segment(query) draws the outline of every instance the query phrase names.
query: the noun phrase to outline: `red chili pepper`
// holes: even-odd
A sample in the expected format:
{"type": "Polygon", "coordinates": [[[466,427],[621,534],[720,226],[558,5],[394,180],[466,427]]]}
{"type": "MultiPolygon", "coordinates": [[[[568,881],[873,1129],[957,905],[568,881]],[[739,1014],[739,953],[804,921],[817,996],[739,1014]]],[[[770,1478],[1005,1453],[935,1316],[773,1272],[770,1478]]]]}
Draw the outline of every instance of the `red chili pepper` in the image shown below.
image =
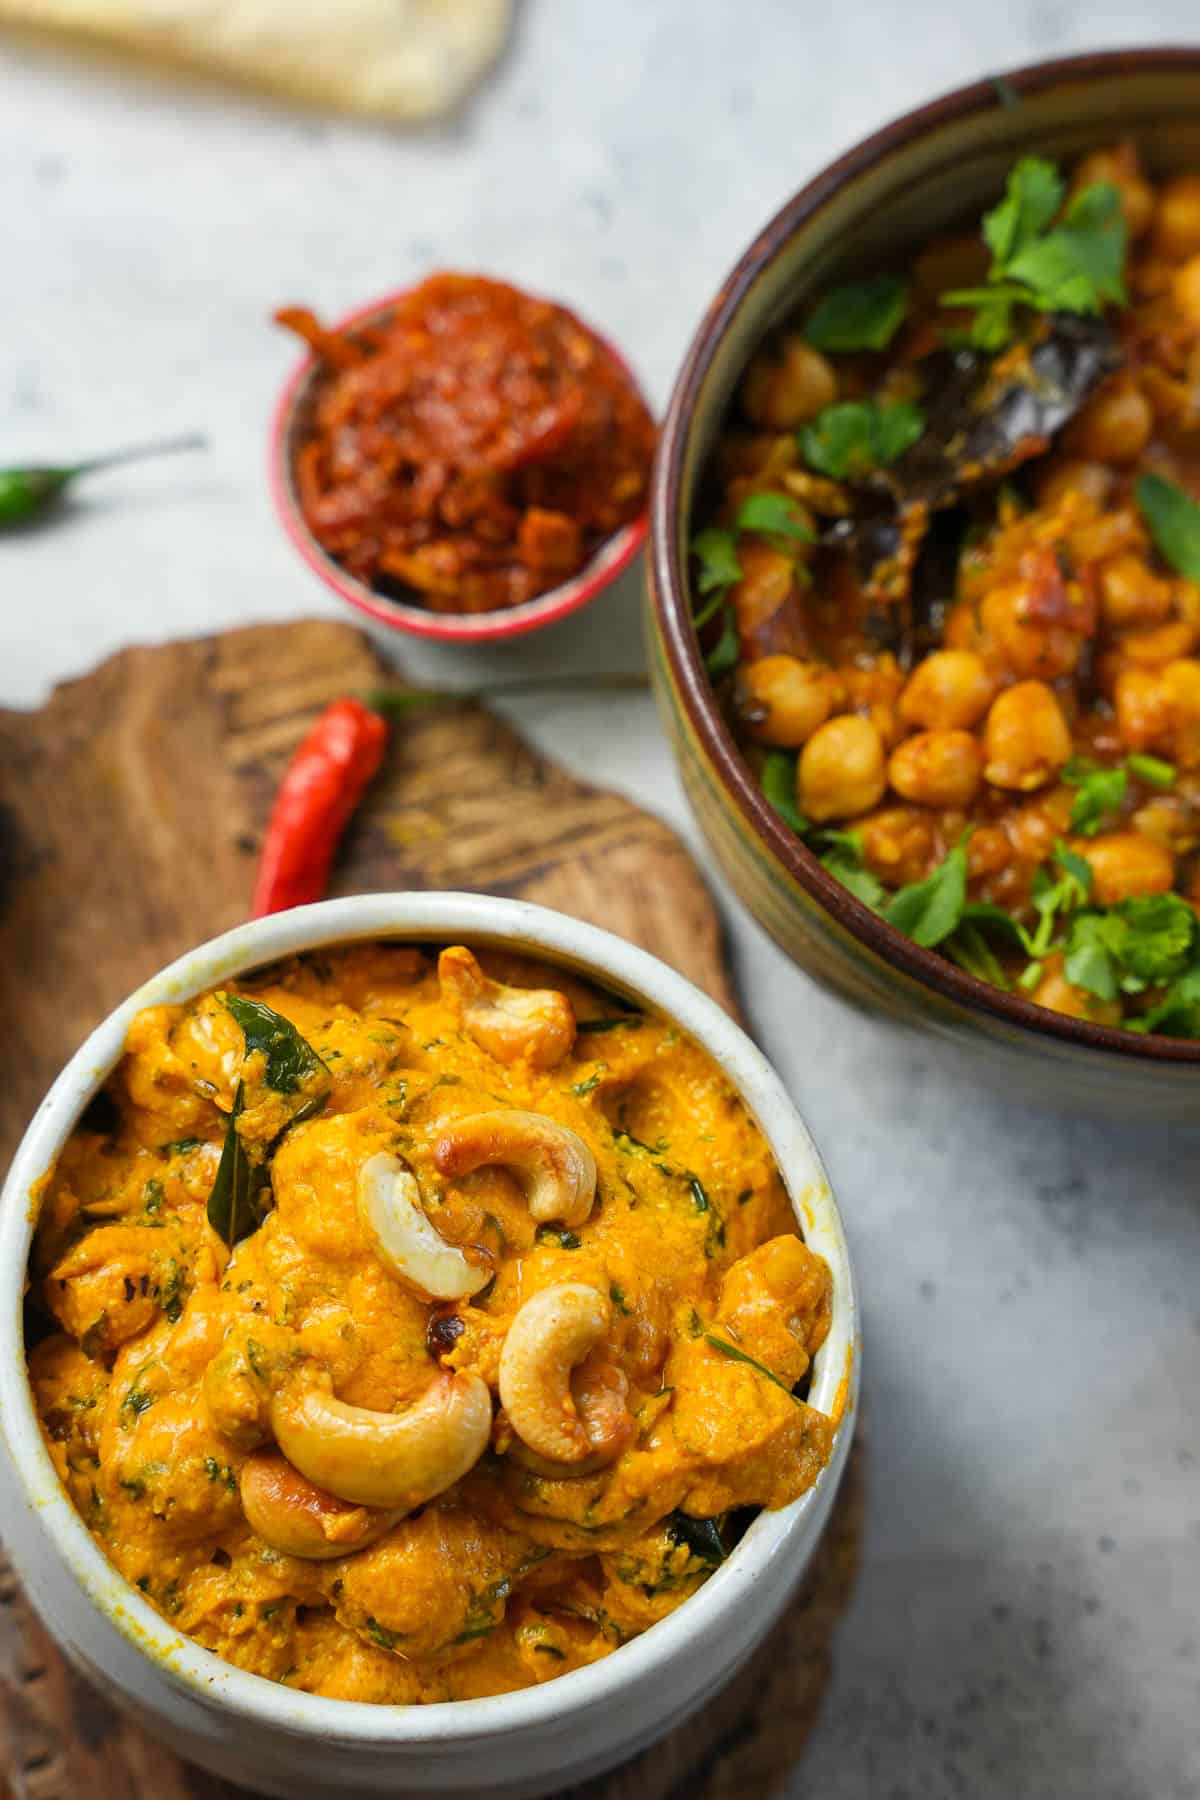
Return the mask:
{"type": "Polygon", "coordinates": [[[260,917],[322,898],[338,842],[364,791],[381,765],[389,730],[384,719],[357,700],[343,698],[325,709],[295,752],[280,785],[262,849],[252,904],[252,916],[260,917]]]}

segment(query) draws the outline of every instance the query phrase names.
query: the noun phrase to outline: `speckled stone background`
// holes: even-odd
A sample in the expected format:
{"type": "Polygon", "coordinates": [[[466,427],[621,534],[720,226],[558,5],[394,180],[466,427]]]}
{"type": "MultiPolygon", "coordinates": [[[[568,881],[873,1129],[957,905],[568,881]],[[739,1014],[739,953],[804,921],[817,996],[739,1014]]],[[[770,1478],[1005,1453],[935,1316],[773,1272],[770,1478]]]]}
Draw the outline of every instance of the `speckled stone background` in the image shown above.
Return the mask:
{"type": "MultiPolygon", "coordinates": [[[[58,527],[0,543],[0,701],[27,704],[119,643],[334,608],[275,529],[262,477],[266,417],[293,352],[265,317],[289,299],[337,311],[444,264],[504,274],[570,301],[622,343],[660,404],[702,304],[757,226],[823,160],[898,110],[976,75],[1067,49],[1196,36],[1195,0],[1014,0],[1007,6],[758,0],[523,0],[511,53],[477,100],[451,125],[408,137],[272,109],[217,90],[181,91],[0,42],[0,460],[70,455],[173,429],[205,428],[210,454],[99,481],[58,527]]],[[[818,1729],[787,1792],[841,1800],[1190,1800],[1200,1794],[1200,1134],[1055,1120],[953,1079],[921,1042],[892,1036],[846,1011],[791,968],[730,897],[723,896],[740,977],[757,1033],[806,1110],[840,1191],[866,1299],[870,1507],[864,1569],[836,1645],[836,1673],[818,1729]]],[[[570,767],[628,790],[695,837],[647,698],[514,704],[519,725],[570,767]]],[[[640,658],[635,579],[601,606],[535,641],[480,657],[406,649],[410,667],[445,680],[597,666],[636,667],[640,658]]]]}

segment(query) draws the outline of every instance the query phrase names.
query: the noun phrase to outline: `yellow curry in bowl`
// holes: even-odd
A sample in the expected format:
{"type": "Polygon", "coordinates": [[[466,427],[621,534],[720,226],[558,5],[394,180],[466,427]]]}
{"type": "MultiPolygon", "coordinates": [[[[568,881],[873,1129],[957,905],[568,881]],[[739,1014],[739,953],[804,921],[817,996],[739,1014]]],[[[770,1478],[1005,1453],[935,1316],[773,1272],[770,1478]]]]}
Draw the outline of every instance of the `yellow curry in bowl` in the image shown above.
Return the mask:
{"type": "Polygon", "coordinates": [[[510,956],[372,944],[307,955],[180,1005],[148,1008],[130,1026],[123,1058],[46,1179],[30,1267],[31,1385],[53,1460],[73,1502],[109,1560],[173,1625],[242,1669],[322,1695],[384,1704],[472,1698],[531,1686],[604,1656],[682,1604],[727,1554],[753,1508],[785,1506],[811,1486],[828,1459],[836,1422],[806,1404],[808,1372],[830,1326],[831,1274],[799,1238],[786,1189],[763,1136],[712,1057],[677,1029],[549,966],[510,956]]]}

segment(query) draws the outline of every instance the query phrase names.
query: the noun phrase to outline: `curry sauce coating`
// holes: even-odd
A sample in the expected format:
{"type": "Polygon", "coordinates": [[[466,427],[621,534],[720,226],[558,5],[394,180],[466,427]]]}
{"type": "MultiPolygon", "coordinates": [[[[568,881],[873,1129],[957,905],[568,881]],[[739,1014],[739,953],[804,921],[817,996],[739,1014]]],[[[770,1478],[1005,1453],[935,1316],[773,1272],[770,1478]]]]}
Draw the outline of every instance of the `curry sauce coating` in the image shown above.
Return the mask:
{"type": "Polygon", "coordinates": [[[205,1214],[237,1083],[258,1073],[229,1010],[217,995],[139,1015],[108,1089],[112,1119],[84,1121],[46,1183],[31,1265],[35,1296],[58,1327],[30,1352],[31,1383],[51,1454],[74,1503],[111,1561],[172,1623],[241,1668],[315,1692],[387,1704],[469,1697],[524,1687],[605,1655],[695,1592],[722,1552],[716,1522],[737,1507],[783,1505],[810,1486],[828,1458],[834,1423],[787,1390],[804,1379],[829,1327],[829,1270],[797,1237],[787,1195],[762,1136],[712,1059],[668,1023],[629,1012],[585,984],[512,956],[484,957],[488,974],[514,986],[562,989],[579,1024],[574,1049],[549,1069],[498,1059],[474,1040],[424,952],[375,945],[310,956],[268,972],[243,990],[292,1022],[322,1058],[332,1078],[323,1110],[286,1128],[271,1163],[274,1209],[230,1253],[205,1214]],[[582,1474],[538,1466],[497,1407],[490,1446],[466,1476],[357,1552],[317,1562],[275,1550],[249,1527],[240,1499],[241,1472],[263,1438],[263,1392],[278,1370],[318,1371],[341,1401],[388,1414],[423,1395],[440,1366],[480,1376],[494,1394],[507,1327],[530,1296],[563,1281],[596,1289],[611,1310],[603,1352],[621,1381],[634,1429],[615,1461],[582,1474]],[[496,1108],[539,1113],[579,1134],[596,1158],[596,1202],[576,1229],[535,1223],[518,1181],[496,1165],[451,1180],[439,1174],[432,1146],[449,1123],[496,1108]],[[365,1235],[355,1201],[358,1169],[377,1152],[404,1157],[439,1236],[485,1262],[491,1277],[470,1300],[433,1302],[392,1272],[365,1235]],[[714,1348],[713,1337],[744,1349],[777,1378],[714,1348]]]}

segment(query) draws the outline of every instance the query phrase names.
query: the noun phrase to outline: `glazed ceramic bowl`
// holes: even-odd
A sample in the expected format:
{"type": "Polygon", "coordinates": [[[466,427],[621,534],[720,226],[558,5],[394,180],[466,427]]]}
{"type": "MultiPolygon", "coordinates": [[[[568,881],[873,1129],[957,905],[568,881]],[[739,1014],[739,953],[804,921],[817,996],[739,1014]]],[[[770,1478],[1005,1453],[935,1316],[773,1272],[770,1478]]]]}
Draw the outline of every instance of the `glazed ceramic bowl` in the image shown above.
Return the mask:
{"type": "Polygon", "coordinates": [[[759,1052],[723,1011],[660,961],[603,931],[541,908],[490,897],[438,894],[358,896],[275,915],[241,926],[172,965],[117,1007],[73,1058],[36,1114],[8,1174],[0,1216],[0,1507],[5,1545],[40,1615],[71,1658],[112,1700],[184,1755],[257,1791],[276,1796],[521,1796],[555,1793],[630,1756],[685,1717],[723,1684],[766,1633],[794,1590],[817,1544],[846,1462],[854,1419],[859,1363],[855,1289],[838,1212],[816,1149],[781,1085],[759,1052]],[[108,1564],[59,1483],[41,1438],[25,1373],[22,1316],[23,1279],[36,1211],[36,1187],[121,1053],[129,1021],[142,1006],[179,1001],[276,958],[338,943],[380,939],[501,946],[534,953],[674,1021],[706,1047],[744,1097],[778,1159],[806,1240],[830,1265],[834,1284],[831,1334],[815,1360],[811,1402],[841,1420],[830,1461],[813,1488],[787,1509],[759,1515],[725,1564],[675,1613],[598,1663],[525,1691],[484,1699],[410,1707],[377,1706],[306,1695],[239,1670],[179,1634],[108,1564]]]}
{"type": "MultiPolygon", "coordinates": [[[[569,580],[521,605],[478,614],[437,613],[417,605],[390,599],[345,570],[320,545],[305,520],[295,480],[295,458],[310,425],[321,378],[320,364],[310,355],[300,362],[284,386],[270,427],[268,477],[275,508],[286,533],[308,566],[342,599],[375,622],[410,635],[463,644],[489,643],[524,635],[567,617],[592,601],[628,567],[645,542],[648,528],[645,513],[616,531],[599,546],[583,569],[569,580]]],[[[340,333],[385,322],[403,295],[403,290],[359,308],[331,328],[340,333]]],[[[636,380],[621,354],[589,326],[592,336],[602,343],[636,387],[636,380]]]]}
{"type": "Polygon", "coordinates": [[[1194,1117],[1200,1102],[1200,1043],[1142,1036],[1067,1018],[980,981],[887,925],[826,872],[765,801],[714,701],[692,628],[686,557],[697,493],[735,385],[766,333],[830,284],[896,262],[932,235],[977,216],[1000,191],[1014,159],[1033,150],[1066,162],[1083,151],[1132,134],[1153,173],[1200,168],[1200,49],[1108,53],[1050,62],[956,91],[878,132],[817,175],[761,230],[719,291],[691,343],[670,402],[652,485],[648,623],[652,677],[686,791],[719,865],[757,918],[800,965],[847,996],[904,1023],[928,1028],[983,1074],[1040,1100],[1128,1115],[1194,1117]]]}

